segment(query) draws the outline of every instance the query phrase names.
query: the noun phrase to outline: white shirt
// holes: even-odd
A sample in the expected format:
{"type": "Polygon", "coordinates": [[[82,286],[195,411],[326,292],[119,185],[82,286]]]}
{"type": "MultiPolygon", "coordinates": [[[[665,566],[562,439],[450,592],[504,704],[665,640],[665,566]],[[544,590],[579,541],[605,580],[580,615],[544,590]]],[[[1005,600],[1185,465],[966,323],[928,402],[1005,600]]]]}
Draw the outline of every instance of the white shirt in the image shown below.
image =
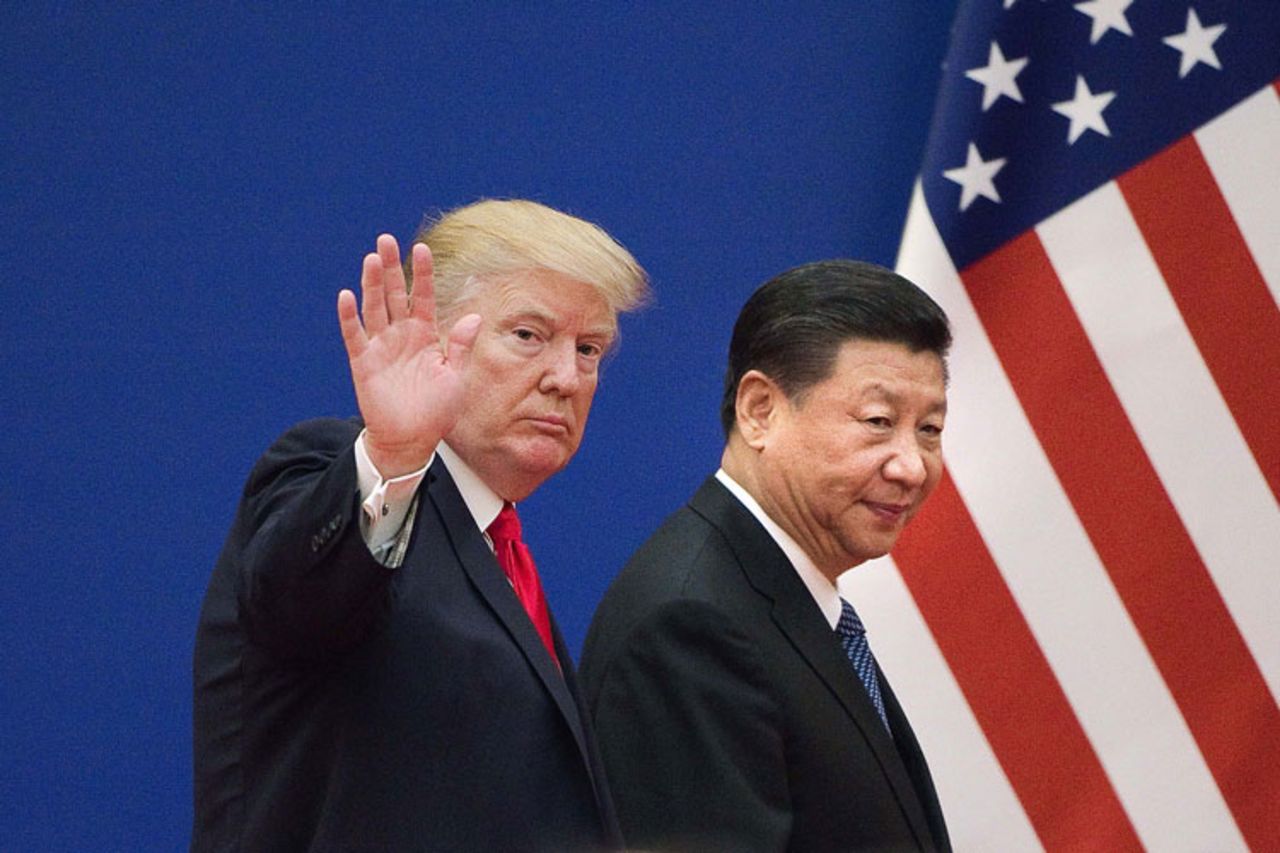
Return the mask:
{"type": "Polygon", "coordinates": [[[716,479],[729,490],[762,525],[786,556],[833,629],[838,625],[842,610],[842,602],[835,584],[824,575],[809,556],[789,534],[771,518],[748,492],[721,468],[715,474],[716,479]]]}
{"type": "Polygon", "coordinates": [[[492,549],[493,545],[486,531],[502,509],[503,501],[448,445],[442,441],[423,467],[411,473],[385,480],[369,458],[365,442],[365,432],[361,431],[354,448],[358,485],[362,508],[361,532],[374,558],[390,568],[398,567],[402,561],[416,514],[418,489],[437,453],[441,456],[473,519],[492,549]]]}

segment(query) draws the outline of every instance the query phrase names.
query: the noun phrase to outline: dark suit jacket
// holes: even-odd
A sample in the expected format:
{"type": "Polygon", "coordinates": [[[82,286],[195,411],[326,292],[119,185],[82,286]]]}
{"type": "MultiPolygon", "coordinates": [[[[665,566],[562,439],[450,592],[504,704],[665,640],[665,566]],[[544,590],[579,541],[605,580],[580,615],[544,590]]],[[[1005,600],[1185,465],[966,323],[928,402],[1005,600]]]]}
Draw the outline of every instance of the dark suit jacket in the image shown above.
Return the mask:
{"type": "Polygon", "coordinates": [[[907,720],[886,681],[880,682],[894,736],[886,731],[832,629],[789,561],[767,532],[732,494],[712,478],[640,548],[608,591],[591,624],[580,671],[627,844],[645,850],[736,851],[919,850],[950,849],[945,826],[927,766],[907,720]]]}
{"type": "Polygon", "coordinates": [[[541,850],[568,851],[618,847],[617,825],[567,650],[554,632],[564,677],[557,671],[439,457],[424,480],[410,545],[402,566],[390,571],[372,558],[361,536],[353,445],[361,426],[357,421],[315,420],[292,428],[267,451],[249,477],[239,511],[208,588],[197,632],[194,662],[195,817],[192,844],[195,850],[541,850]]]}

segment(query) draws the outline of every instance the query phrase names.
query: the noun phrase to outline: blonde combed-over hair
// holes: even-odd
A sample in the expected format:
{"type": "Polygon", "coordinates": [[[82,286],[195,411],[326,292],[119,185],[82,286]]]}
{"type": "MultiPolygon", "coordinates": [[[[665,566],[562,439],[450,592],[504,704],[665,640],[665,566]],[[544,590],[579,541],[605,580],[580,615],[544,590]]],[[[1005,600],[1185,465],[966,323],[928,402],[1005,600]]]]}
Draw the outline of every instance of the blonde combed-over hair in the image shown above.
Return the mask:
{"type": "Polygon", "coordinates": [[[431,250],[434,263],[434,282],[437,311],[442,318],[452,318],[482,283],[496,281],[518,273],[542,269],[557,272],[596,288],[615,316],[641,306],[649,297],[647,275],[632,255],[599,226],[533,201],[486,199],[447,212],[425,222],[414,242],[424,242],[431,250]]]}

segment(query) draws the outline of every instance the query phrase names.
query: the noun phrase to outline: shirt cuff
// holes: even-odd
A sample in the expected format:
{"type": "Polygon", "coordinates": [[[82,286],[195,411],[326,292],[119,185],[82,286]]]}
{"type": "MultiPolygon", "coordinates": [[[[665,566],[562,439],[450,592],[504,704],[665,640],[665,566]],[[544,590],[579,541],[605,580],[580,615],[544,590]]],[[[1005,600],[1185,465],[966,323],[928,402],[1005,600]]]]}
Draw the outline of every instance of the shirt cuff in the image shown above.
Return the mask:
{"type": "Polygon", "coordinates": [[[371,552],[376,556],[385,552],[403,526],[416,492],[435,456],[434,451],[423,467],[416,471],[390,479],[384,479],[369,457],[365,443],[365,431],[362,430],[355,443],[354,450],[357,473],[357,480],[362,509],[361,532],[371,552]]]}

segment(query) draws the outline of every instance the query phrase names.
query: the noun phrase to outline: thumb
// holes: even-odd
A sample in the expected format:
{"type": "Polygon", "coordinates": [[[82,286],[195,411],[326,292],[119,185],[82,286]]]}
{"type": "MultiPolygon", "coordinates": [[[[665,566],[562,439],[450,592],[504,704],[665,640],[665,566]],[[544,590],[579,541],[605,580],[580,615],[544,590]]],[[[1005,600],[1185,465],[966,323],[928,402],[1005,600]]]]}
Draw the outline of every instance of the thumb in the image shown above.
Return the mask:
{"type": "Polygon", "coordinates": [[[447,347],[446,358],[448,362],[460,369],[463,361],[469,353],[478,335],[483,320],[479,314],[467,314],[454,323],[449,333],[447,347]]]}

